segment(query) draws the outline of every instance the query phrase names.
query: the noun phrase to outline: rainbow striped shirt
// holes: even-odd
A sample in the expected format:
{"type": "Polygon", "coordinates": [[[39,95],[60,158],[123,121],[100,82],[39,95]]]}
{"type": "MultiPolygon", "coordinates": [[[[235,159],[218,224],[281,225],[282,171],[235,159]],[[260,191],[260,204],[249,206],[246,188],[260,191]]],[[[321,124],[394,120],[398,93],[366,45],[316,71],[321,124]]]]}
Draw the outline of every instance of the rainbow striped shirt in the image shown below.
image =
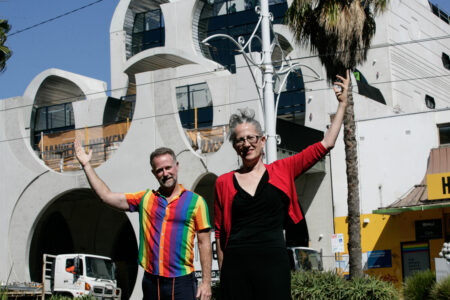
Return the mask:
{"type": "Polygon", "coordinates": [[[185,189],[181,184],[181,191],[179,195],[172,199],[170,203],[160,194],[157,191],[147,190],[135,193],[129,193],[125,194],[131,212],[139,211],[140,220],[139,264],[145,269],[145,271],[155,275],[172,278],[189,274],[194,271],[193,261],[194,255],[194,241],[195,231],[211,228],[207,204],[201,196],[185,189]]]}

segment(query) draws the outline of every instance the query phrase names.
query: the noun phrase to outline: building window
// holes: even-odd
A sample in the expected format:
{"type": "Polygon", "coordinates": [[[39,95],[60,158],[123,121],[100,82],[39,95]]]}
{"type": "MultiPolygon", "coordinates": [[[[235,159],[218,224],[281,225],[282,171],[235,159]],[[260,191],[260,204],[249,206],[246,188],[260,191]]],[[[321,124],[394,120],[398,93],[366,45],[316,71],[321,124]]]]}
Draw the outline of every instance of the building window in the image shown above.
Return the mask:
{"type": "Polygon", "coordinates": [[[52,130],[54,131],[74,126],[74,119],[72,105],[71,103],[66,103],[38,108],[37,107],[36,114],[35,130],[40,131],[45,131],[52,130]]]}
{"type": "Polygon", "coordinates": [[[450,24],[450,19],[449,15],[438,7],[437,5],[433,4],[429,1],[428,1],[430,5],[431,9],[431,11],[443,21],[447,23],[448,24],[450,24]]]}
{"type": "Polygon", "coordinates": [[[300,68],[289,74],[284,87],[281,93],[277,109],[277,116],[288,116],[294,119],[301,115],[305,112],[305,100],[304,83],[301,70],[300,68]]]}
{"type": "MultiPolygon", "coordinates": [[[[199,27],[199,36],[202,39],[215,34],[226,34],[232,36],[236,41],[240,35],[247,41],[253,31],[258,20],[258,16],[253,8],[259,4],[259,0],[231,0],[227,1],[219,0],[213,0],[211,1],[206,1],[201,13],[199,27]]],[[[235,73],[236,69],[234,57],[237,54],[235,45],[227,39],[221,38],[216,38],[208,42],[210,46],[201,48],[204,56],[215,61],[227,68],[230,72],[235,73]]],[[[274,17],[273,24],[284,24],[285,14],[287,7],[287,0],[269,0],[269,8],[274,17]]],[[[257,52],[261,51],[261,45],[257,42],[252,45],[252,51],[257,52]]]]}
{"type": "Polygon", "coordinates": [[[41,137],[41,133],[51,133],[69,130],[75,128],[75,124],[73,110],[71,103],[63,103],[63,104],[41,107],[36,109],[34,127],[34,146],[38,145],[41,137]]]}
{"type": "Polygon", "coordinates": [[[450,58],[446,53],[442,53],[442,59],[443,65],[446,69],[450,70],[450,58]]]}
{"type": "Polygon", "coordinates": [[[103,125],[117,123],[127,121],[131,121],[133,117],[136,99],[136,95],[127,95],[129,96],[124,96],[119,99],[111,98],[113,97],[108,97],[105,107],[103,117],[103,125]]]}
{"type": "Polygon", "coordinates": [[[132,38],[132,56],[144,50],[151,48],[157,47],[164,46],[165,38],[164,21],[162,13],[160,9],[158,9],[136,14],[134,20],[132,38]]]}
{"type": "Polygon", "coordinates": [[[212,100],[208,87],[206,83],[201,83],[199,84],[189,85],[178,87],[176,89],[177,104],[180,118],[183,128],[187,129],[207,127],[212,126],[213,117],[212,100]]]}
{"type": "Polygon", "coordinates": [[[442,124],[438,125],[439,135],[439,139],[440,145],[446,145],[450,144],[450,123],[445,123],[447,124],[442,124]]]}
{"type": "Polygon", "coordinates": [[[428,95],[426,95],[425,98],[425,103],[427,108],[431,109],[435,109],[435,102],[434,98],[428,95]]]}

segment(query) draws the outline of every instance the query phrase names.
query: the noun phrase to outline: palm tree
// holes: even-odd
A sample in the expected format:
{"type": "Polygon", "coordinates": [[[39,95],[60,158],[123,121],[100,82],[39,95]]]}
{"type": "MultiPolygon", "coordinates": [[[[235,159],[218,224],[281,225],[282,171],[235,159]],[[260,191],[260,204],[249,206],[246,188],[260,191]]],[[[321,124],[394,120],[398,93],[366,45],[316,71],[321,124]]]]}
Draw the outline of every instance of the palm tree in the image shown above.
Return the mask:
{"type": "Polygon", "coordinates": [[[11,53],[10,49],[6,46],[4,44],[6,41],[7,37],[7,33],[8,33],[10,29],[10,25],[9,25],[7,20],[1,19],[0,20],[0,72],[4,71],[4,70],[6,66],[6,61],[10,58],[11,54],[11,53]]]}
{"type": "MultiPolygon", "coordinates": [[[[319,54],[319,58],[326,70],[326,76],[329,83],[335,80],[337,73],[344,76],[346,69],[353,69],[367,59],[367,53],[376,30],[374,15],[385,10],[389,0],[294,0],[285,15],[290,28],[294,33],[295,40],[304,46],[309,46],[311,50],[319,54]]],[[[348,190],[348,229],[349,239],[348,243],[350,274],[350,278],[363,276],[362,265],[361,240],[358,181],[357,156],[352,88],[350,84],[348,91],[348,103],[344,119],[344,138],[346,158],[346,166],[348,190]]]]}

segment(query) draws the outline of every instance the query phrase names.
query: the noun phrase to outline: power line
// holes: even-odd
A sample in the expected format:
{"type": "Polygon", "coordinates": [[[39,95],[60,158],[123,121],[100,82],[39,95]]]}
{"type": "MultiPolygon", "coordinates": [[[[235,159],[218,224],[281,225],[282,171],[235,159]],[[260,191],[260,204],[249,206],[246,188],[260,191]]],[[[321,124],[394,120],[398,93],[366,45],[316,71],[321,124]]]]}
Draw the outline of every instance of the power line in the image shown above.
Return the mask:
{"type": "Polygon", "coordinates": [[[69,15],[79,11],[96,4],[105,0],[98,0],[94,2],[93,2],[73,10],[69,11],[65,13],[52,18],[46,20],[36,24],[30,26],[23,29],[18,30],[8,35],[8,37],[10,37],[21,33],[32,29],[45,24],[48,23],[49,23],[58,19],[69,15]]]}
{"type": "MultiPolygon", "coordinates": [[[[445,78],[450,77],[450,73],[448,74],[442,74],[426,76],[410,78],[402,78],[398,79],[379,82],[370,83],[370,85],[376,85],[387,84],[391,83],[412,81],[423,80],[438,78],[445,78]]],[[[195,77],[197,76],[201,76],[214,73],[214,71],[206,71],[208,72],[203,72],[179,77],[164,79],[159,80],[147,83],[139,84],[134,85],[137,86],[143,86],[161,83],[168,81],[177,80],[195,77]]],[[[111,89],[107,90],[83,95],[86,96],[90,96],[98,94],[102,94],[109,92],[128,89],[128,87],[122,87],[120,88],[111,89]]],[[[28,107],[34,104],[29,104],[27,105],[17,106],[0,110],[0,112],[6,111],[28,107]]],[[[331,90],[331,87],[326,87],[324,88],[308,89],[308,92],[315,92],[327,90],[331,90]]],[[[63,98],[55,99],[57,101],[63,101],[65,100],[78,98],[82,95],[67,97],[63,98]]]]}
{"type": "MultiPolygon", "coordinates": [[[[394,80],[387,81],[375,83],[376,84],[384,84],[389,83],[402,82],[414,80],[424,80],[429,79],[446,77],[450,77],[450,73],[446,75],[438,75],[419,77],[413,78],[409,78],[394,80]]],[[[133,118],[132,121],[136,121],[150,119],[152,118],[161,117],[179,114],[178,110],[177,112],[165,113],[163,114],[146,116],[138,118],[133,118]]],[[[16,138],[0,140],[0,143],[4,142],[8,142],[26,139],[30,138],[30,136],[20,137],[16,138]]],[[[308,91],[313,92],[324,91],[332,89],[330,86],[325,88],[318,88],[313,90],[311,89],[308,91]]],[[[244,103],[260,101],[258,98],[253,98],[251,99],[247,99],[239,102],[240,104],[244,103]]],[[[237,103],[226,103],[219,105],[214,105],[215,108],[234,105],[237,103]]],[[[6,109],[8,110],[27,107],[32,105],[25,105],[23,106],[6,109]]],[[[142,84],[144,85],[153,84],[157,82],[153,82],[151,83],[142,84]]],[[[1,112],[6,110],[0,110],[1,112]]],[[[174,80],[172,79],[166,79],[169,80],[174,80]]],[[[165,80],[160,80],[163,81],[165,80]]]]}

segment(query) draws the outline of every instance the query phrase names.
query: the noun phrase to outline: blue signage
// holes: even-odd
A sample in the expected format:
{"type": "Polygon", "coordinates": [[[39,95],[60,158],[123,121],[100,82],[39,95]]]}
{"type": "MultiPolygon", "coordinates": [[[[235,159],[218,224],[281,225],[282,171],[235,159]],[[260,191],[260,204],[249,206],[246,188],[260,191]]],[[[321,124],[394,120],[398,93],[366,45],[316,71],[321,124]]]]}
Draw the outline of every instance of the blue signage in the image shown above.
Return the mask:
{"type": "Polygon", "coordinates": [[[367,254],[367,265],[368,269],[375,268],[383,268],[392,267],[392,261],[391,250],[378,250],[374,251],[368,251],[367,254]]]}

